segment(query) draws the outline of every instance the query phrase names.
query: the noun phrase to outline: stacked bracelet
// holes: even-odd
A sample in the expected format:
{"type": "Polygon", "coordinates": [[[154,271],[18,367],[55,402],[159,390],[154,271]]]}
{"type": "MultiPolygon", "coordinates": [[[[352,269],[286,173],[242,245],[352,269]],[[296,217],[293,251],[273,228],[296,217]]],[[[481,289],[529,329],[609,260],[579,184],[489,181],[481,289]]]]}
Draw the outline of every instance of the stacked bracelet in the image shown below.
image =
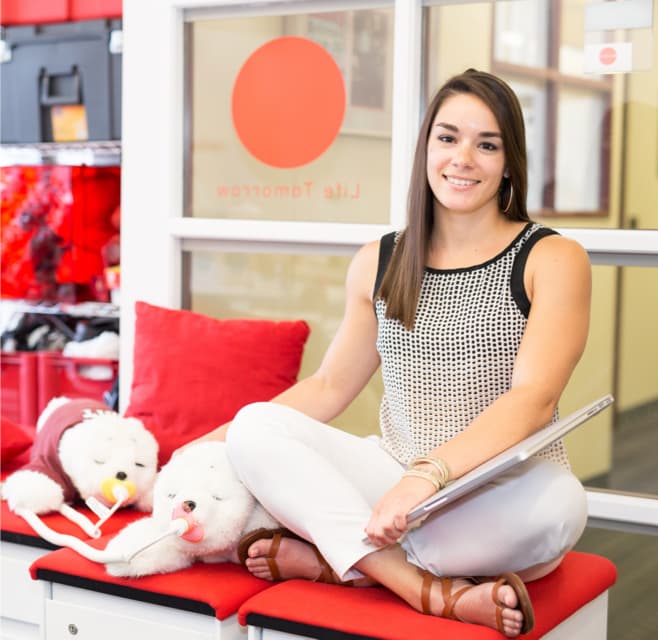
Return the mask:
{"type": "Polygon", "coordinates": [[[442,459],[426,456],[420,456],[412,461],[408,466],[408,472],[413,471],[415,475],[419,473],[428,474],[432,476],[436,483],[437,487],[437,491],[443,488],[448,484],[450,472],[446,462],[442,459]],[[415,468],[416,467],[422,464],[429,464],[433,466],[435,470],[434,472],[420,470],[415,468]]]}
{"type": "Polygon", "coordinates": [[[429,471],[425,471],[416,469],[409,469],[404,472],[403,477],[418,477],[426,480],[434,486],[436,491],[439,491],[441,487],[438,479],[435,474],[429,471]]]}

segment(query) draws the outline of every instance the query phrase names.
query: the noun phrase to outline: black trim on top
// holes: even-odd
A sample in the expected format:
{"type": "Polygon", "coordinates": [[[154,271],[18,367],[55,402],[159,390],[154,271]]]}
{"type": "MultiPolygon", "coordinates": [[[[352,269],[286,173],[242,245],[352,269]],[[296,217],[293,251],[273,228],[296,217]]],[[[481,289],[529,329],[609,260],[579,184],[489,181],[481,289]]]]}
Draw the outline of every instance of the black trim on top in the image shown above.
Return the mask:
{"type": "Polygon", "coordinates": [[[57,583],[133,600],[206,615],[216,618],[216,613],[213,607],[207,603],[177,596],[173,596],[112,583],[104,582],[47,569],[37,568],[36,575],[38,579],[57,583]]]}
{"type": "Polygon", "coordinates": [[[249,613],[246,618],[247,624],[272,630],[280,631],[312,638],[319,640],[383,640],[382,636],[368,636],[349,633],[333,629],[306,624],[255,613],[249,613]]]}
{"type": "Polygon", "coordinates": [[[391,258],[395,244],[395,240],[396,232],[390,232],[382,237],[380,241],[378,264],[376,278],[372,296],[374,301],[391,258]]]}
{"type": "Polygon", "coordinates": [[[427,266],[425,267],[425,271],[430,273],[443,274],[463,273],[482,269],[497,261],[514,247],[525,234],[530,229],[534,223],[531,221],[525,224],[523,228],[507,246],[507,247],[500,252],[495,256],[481,263],[465,267],[446,269],[439,269],[427,266]]]}
{"type": "Polygon", "coordinates": [[[25,546],[38,548],[53,551],[61,548],[49,542],[40,537],[32,535],[10,531],[2,530],[0,533],[0,540],[25,546]]]}
{"type": "Polygon", "coordinates": [[[527,259],[530,251],[537,242],[543,238],[552,235],[560,235],[555,230],[544,227],[540,227],[525,241],[515,258],[510,279],[510,287],[513,298],[524,317],[528,318],[531,305],[526,292],[524,284],[524,275],[527,259]]]}

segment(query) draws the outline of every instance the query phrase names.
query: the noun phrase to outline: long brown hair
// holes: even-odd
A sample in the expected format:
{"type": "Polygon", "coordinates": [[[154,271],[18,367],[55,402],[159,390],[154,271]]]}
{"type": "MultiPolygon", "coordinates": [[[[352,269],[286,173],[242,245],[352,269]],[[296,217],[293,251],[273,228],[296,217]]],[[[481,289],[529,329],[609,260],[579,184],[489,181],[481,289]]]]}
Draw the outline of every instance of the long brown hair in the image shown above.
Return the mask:
{"type": "Polygon", "coordinates": [[[387,317],[399,320],[407,329],[412,330],[434,223],[434,206],[435,198],[427,178],[427,146],[433,122],[438,111],[446,99],[455,95],[466,93],[474,95],[484,102],[493,113],[500,127],[508,176],[502,179],[498,197],[499,207],[510,220],[529,221],[526,205],[527,187],[527,161],[523,115],[517,96],[503,80],[491,74],[473,69],[469,69],[463,73],[449,79],[440,89],[429,104],[419,132],[408,193],[407,216],[407,226],[398,239],[394,252],[377,294],[387,305],[387,317]]]}

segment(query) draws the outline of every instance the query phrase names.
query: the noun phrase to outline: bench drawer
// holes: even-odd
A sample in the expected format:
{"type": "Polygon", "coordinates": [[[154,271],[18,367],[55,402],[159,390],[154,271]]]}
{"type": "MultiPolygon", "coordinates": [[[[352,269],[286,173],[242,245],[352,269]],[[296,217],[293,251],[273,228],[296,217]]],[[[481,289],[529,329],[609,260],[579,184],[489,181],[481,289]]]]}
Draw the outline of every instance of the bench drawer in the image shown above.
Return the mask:
{"type": "Polygon", "coordinates": [[[213,617],[96,592],[52,583],[52,599],[46,601],[45,616],[46,639],[51,640],[116,640],[120,638],[157,638],[161,640],[222,640],[236,637],[225,632],[231,621],[220,621],[213,617]]]}

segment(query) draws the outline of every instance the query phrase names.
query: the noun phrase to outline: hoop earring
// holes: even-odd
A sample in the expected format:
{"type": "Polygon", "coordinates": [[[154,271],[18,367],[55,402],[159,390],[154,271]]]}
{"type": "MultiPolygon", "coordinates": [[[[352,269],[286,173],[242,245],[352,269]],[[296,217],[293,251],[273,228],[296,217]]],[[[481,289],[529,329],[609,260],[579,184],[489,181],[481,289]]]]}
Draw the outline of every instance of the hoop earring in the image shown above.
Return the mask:
{"type": "Polygon", "coordinates": [[[506,206],[503,210],[503,214],[507,214],[511,206],[513,198],[514,193],[513,190],[513,185],[510,181],[510,194],[508,202],[506,206]]]}

